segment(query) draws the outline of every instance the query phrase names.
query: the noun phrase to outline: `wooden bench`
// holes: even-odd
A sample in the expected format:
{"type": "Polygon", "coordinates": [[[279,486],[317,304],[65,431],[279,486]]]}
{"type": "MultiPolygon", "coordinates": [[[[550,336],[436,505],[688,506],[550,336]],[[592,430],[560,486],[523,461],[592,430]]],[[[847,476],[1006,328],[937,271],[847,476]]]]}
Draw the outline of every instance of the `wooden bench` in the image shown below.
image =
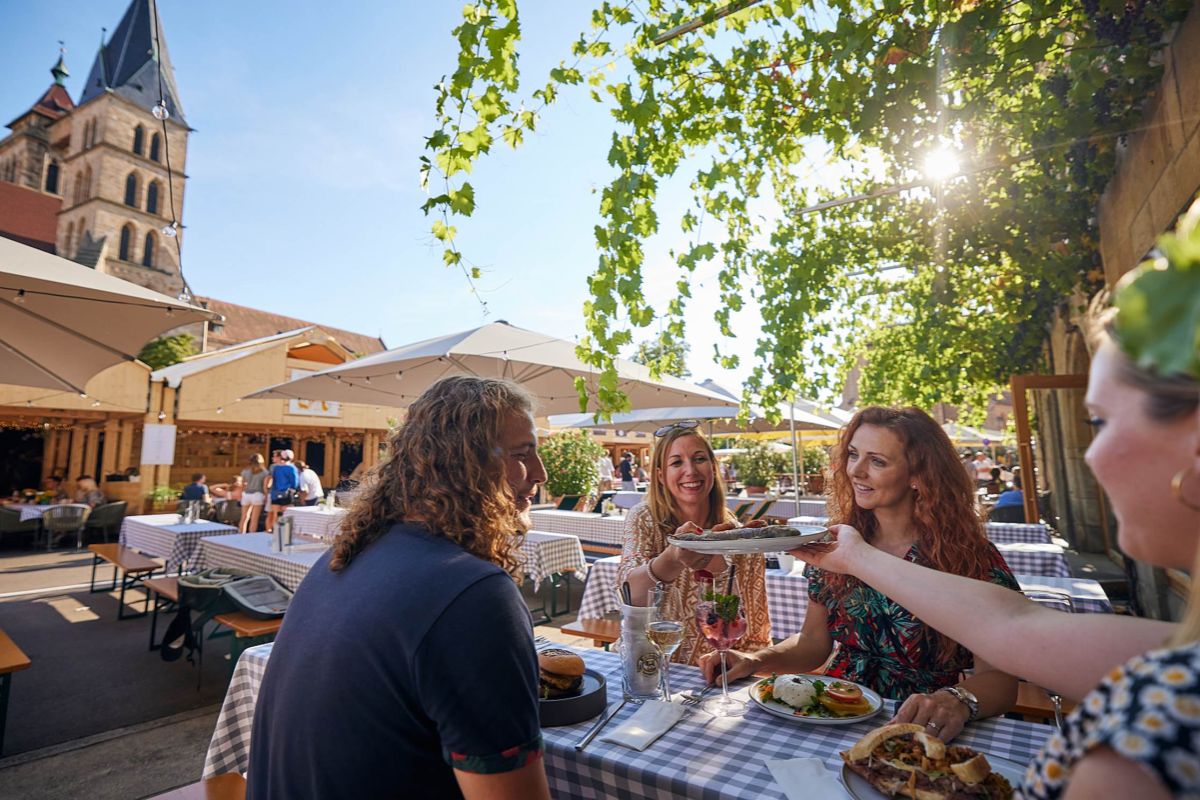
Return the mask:
{"type": "Polygon", "coordinates": [[[11,639],[4,631],[0,628],[0,755],[2,755],[9,696],[12,673],[31,667],[31,660],[11,639]]]}
{"type": "Polygon", "coordinates": [[[150,644],[149,648],[152,652],[161,646],[156,643],[156,633],[157,617],[160,611],[169,606],[177,606],[179,601],[178,577],[162,577],[160,578],[150,578],[143,581],[142,586],[150,593],[154,595],[150,633],[150,644]]]}
{"type": "Polygon", "coordinates": [[[246,792],[246,780],[238,773],[228,773],[211,777],[200,782],[177,788],[166,793],[154,796],[151,800],[244,800],[246,792]]]}
{"type": "Polygon", "coordinates": [[[149,611],[150,594],[146,593],[145,608],[141,613],[126,615],[124,611],[126,590],[142,582],[154,572],[162,568],[161,564],[124,545],[104,543],[88,545],[88,549],[93,555],[90,592],[112,591],[116,588],[118,573],[121,573],[121,588],[118,610],[118,619],[144,617],[149,611]],[[97,589],[95,584],[96,568],[102,561],[110,563],[114,570],[112,582],[109,588],[97,589]]]}
{"type": "Polygon", "coordinates": [[[272,641],[283,623],[283,617],[265,620],[255,618],[243,612],[238,611],[215,615],[212,621],[233,631],[234,638],[231,648],[231,670],[235,667],[240,655],[246,648],[272,641]]]}
{"type": "Polygon", "coordinates": [[[589,619],[583,618],[563,626],[560,630],[563,633],[592,639],[594,646],[608,648],[609,644],[615,642],[620,636],[620,621],[609,619],[589,619]]]}
{"type": "MultiPolygon", "coordinates": [[[[1056,722],[1053,702],[1046,690],[1036,685],[1022,680],[1018,685],[1017,700],[1010,713],[1019,714],[1031,721],[1055,724],[1056,722]]],[[[1064,716],[1074,708],[1075,704],[1063,698],[1061,702],[1061,711],[1064,716]]]]}
{"type": "Polygon", "coordinates": [[[590,554],[607,556],[616,555],[621,555],[623,549],[618,546],[604,545],[586,542],[581,542],[581,547],[585,554],[590,554]]]}

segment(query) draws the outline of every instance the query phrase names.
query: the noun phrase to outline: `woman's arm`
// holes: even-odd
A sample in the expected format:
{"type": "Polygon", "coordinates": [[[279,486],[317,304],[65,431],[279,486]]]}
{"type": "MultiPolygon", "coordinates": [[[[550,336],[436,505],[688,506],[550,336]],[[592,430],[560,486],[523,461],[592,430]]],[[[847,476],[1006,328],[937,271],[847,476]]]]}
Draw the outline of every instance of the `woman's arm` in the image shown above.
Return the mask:
{"type": "MultiPolygon", "coordinates": [[[[806,673],[813,672],[824,664],[832,651],[832,639],[828,631],[827,610],[823,605],[809,601],[802,630],[797,634],[775,645],[753,653],[748,653],[730,650],[726,653],[727,674],[730,681],[750,675],[768,675],[772,673],[806,673]]],[[[712,683],[719,675],[720,658],[718,653],[712,652],[702,656],[699,665],[707,682],[712,683]]]]}
{"type": "Polygon", "coordinates": [[[1170,800],[1171,794],[1163,784],[1139,764],[1121,756],[1108,747],[1098,747],[1087,754],[1073,767],[1064,797],[1065,800],[1085,800],[1098,797],[1116,797],[1137,798],[1141,800],[1170,800]]]}
{"type": "MultiPolygon", "coordinates": [[[[686,570],[706,569],[715,574],[724,572],[726,567],[723,555],[711,556],[668,545],[660,551],[654,532],[655,525],[647,509],[629,517],[626,523],[622,560],[618,572],[618,586],[624,581],[629,581],[633,605],[646,605],[649,589],[655,585],[657,579],[670,584],[686,570]]],[[[691,523],[685,523],[677,532],[698,531],[702,530],[691,523]]],[[[714,531],[736,527],[736,522],[714,526],[714,531]]]]}
{"type": "Polygon", "coordinates": [[[991,583],[937,571],[889,555],[866,544],[851,526],[837,525],[838,540],[835,546],[799,548],[793,554],[822,569],[851,574],[894,600],[924,622],[958,642],[999,670],[1028,680],[1078,702],[1111,668],[1138,654],[1162,646],[1174,628],[1174,624],[1107,614],[1068,614],[1038,605],[1012,590],[991,583]]]}
{"type": "MultiPolygon", "coordinates": [[[[924,694],[915,694],[906,699],[890,722],[908,722],[931,727],[936,735],[948,742],[958,735],[970,720],[970,708],[952,693],[943,690],[924,694]]],[[[1018,682],[1016,678],[998,670],[980,658],[976,658],[974,674],[955,685],[974,695],[978,701],[977,719],[994,716],[1008,712],[1015,702],[1018,682]]]]}

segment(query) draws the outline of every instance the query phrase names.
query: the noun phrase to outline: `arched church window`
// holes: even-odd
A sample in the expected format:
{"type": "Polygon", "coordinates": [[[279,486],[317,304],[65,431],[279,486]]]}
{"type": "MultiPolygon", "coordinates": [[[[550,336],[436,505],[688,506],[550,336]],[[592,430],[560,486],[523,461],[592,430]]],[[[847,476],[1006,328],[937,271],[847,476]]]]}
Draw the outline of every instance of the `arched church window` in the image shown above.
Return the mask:
{"type": "Polygon", "coordinates": [[[158,181],[152,181],[149,185],[147,191],[146,212],[153,214],[157,214],[159,210],[159,185],[158,181]]]}
{"type": "Polygon", "coordinates": [[[73,246],[73,242],[75,235],[75,222],[70,222],[67,227],[62,256],[71,257],[73,246]]]}
{"type": "Polygon", "coordinates": [[[52,161],[48,164],[45,185],[45,191],[54,194],[59,194],[59,166],[57,161],[52,161]]]}
{"type": "Polygon", "coordinates": [[[148,231],[145,237],[143,254],[141,263],[145,266],[150,267],[154,265],[155,236],[153,231],[148,231]]]}
{"type": "Polygon", "coordinates": [[[160,160],[161,137],[159,133],[154,133],[151,138],[149,153],[149,158],[158,163],[160,160]]]}
{"type": "Polygon", "coordinates": [[[144,136],[145,132],[143,126],[139,125],[135,127],[133,141],[133,152],[138,155],[143,155],[144,149],[144,136]]]}
{"type": "Polygon", "coordinates": [[[127,177],[125,185],[125,194],[124,203],[128,206],[137,207],[138,182],[136,173],[130,173],[127,177]]]}
{"type": "Polygon", "coordinates": [[[121,228],[119,243],[119,260],[128,261],[131,259],[131,245],[133,234],[132,225],[127,224],[121,228]]]}

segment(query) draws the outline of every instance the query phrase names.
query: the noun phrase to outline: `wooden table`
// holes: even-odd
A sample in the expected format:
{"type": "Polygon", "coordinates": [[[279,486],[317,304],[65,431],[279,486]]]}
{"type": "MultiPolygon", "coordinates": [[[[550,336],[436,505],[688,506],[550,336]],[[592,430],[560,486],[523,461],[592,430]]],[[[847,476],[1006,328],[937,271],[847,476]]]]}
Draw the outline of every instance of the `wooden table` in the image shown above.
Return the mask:
{"type": "Polygon", "coordinates": [[[0,629],[0,754],[2,756],[12,673],[29,668],[31,664],[31,660],[11,639],[4,631],[0,629]]]}

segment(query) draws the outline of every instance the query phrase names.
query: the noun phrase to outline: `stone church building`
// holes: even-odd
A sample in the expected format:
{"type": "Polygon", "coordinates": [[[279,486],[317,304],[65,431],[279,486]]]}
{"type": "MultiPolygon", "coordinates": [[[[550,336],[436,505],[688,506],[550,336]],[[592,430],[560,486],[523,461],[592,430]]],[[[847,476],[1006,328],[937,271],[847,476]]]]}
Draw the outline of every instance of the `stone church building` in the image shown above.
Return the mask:
{"type": "MultiPolygon", "coordinates": [[[[184,213],[189,127],[153,0],[132,0],[114,32],[99,48],[77,103],[66,90],[68,71],[62,55],[50,70],[54,80],[40,97],[8,123],[11,134],[0,141],[0,234],[171,296],[192,295],[181,271],[179,254],[185,239],[184,213]]],[[[199,304],[213,307],[226,317],[224,325],[195,332],[198,346],[205,350],[301,328],[313,323],[210,298],[192,297],[199,304]]],[[[386,349],[379,338],[321,326],[351,353],[366,354],[386,349]]]]}

